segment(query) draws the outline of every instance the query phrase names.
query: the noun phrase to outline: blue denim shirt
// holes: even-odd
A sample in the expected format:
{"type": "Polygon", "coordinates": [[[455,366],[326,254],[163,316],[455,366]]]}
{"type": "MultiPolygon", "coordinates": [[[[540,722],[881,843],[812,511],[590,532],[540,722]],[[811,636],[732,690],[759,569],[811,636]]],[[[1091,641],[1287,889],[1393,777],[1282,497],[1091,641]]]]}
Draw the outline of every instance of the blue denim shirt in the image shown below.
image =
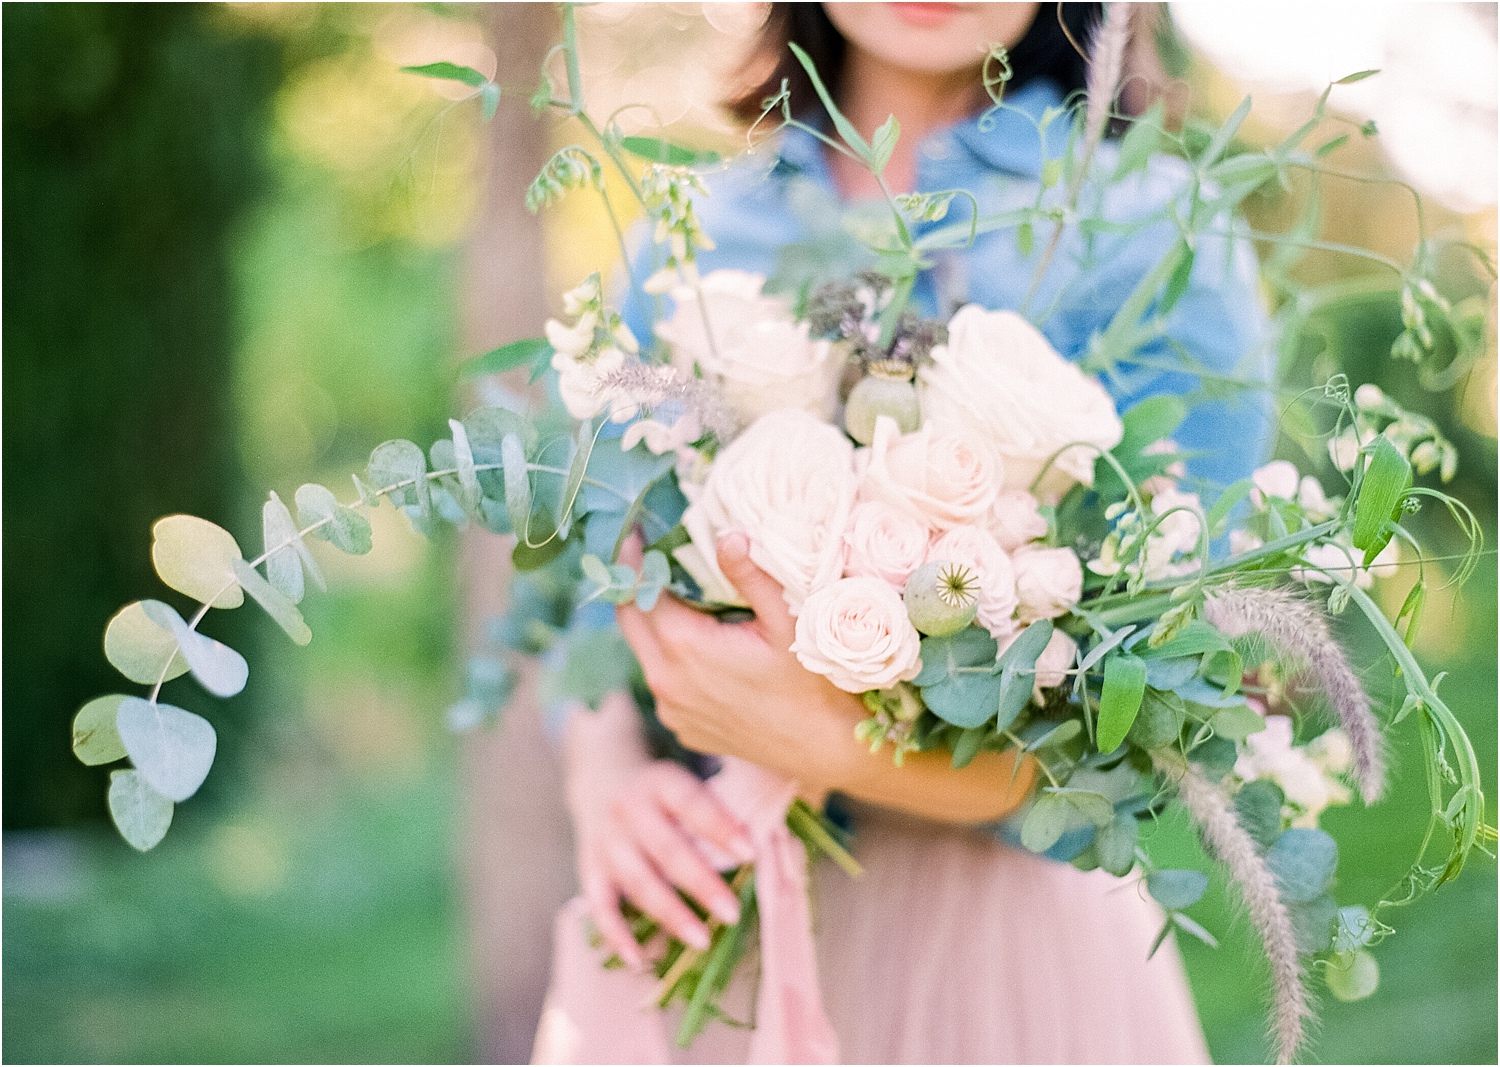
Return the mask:
{"type": "MultiPolygon", "coordinates": [[[[1061,354],[1078,360],[1134,287],[1181,237],[1169,209],[1185,196],[1191,174],[1180,159],[1160,156],[1120,183],[1085,184],[1081,205],[1100,197],[1099,217],[1118,223],[1149,221],[1128,233],[1098,231],[1090,241],[1074,226],[1067,229],[1028,313],[1061,354]]],[[[701,271],[732,267],[775,277],[811,236],[836,238],[861,217],[887,212],[882,203],[845,204],[835,190],[821,143],[804,131],[790,128],[778,141],[705,178],[711,194],[694,202],[704,229],[717,246],[699,256],[701,271]]],[[[916,192],[966,189],[978,199],[981,215],[1012,210],[1034,203],[1046,160],[1061,156],[1067,134],[1066,120],[1053,121],[1043,137],[1037,129],[1045,110],[1063,105],[1051,82],[1039,81],[1009,95],[986,129],[976,117],[930,134],[917,148],[916,192]]],[[[1184,350],[1214,373],[1252,380],[1270,380],[1272,360],[1253,250],[1246,243],[1212,235],[1200,237],[1187,288],[1165,322],[1166,335],[1142,355],[1179,364],[1184,350]]],[[[924,314],[946,316],[963,303],[1020,310],[1050,235],[1050,223],[1040,224],[1030,254],[1022,254],[1012,228],[982,233],[970,247],[935,254],[936,266],[919,274],[912,297],[924,314]]],[[[1190,477],[1208,487],[1224,486],[1247,475],[1268,456],[1274,423],[1265,393],[1197,403],[1174,437],[1185,451],[1202,454],[1188,463],[1190,477]]],[[[1194,392],[1200,380],[1192,373],[1123,367],[1104,383],[1122,410],[1152,394],[1194,392]]],[[[641,338],[649,337],[644,297],[635,292],[626,303],[626,319],[641,338]]],[[[1106,140],[1094,154],[1093,174],[1112,174],[1118,159],[1118,143],[1106,140]]],[[[940,226],[968,220],[969,202],[958,197],[940,226]]],[[[1043,203],[1061,202],[1066,193],[1061,182],[1048,191],[1043,203]]]]}
{"type": "MultiPolygon", "coordinates": [[[[1144,169],[1116,184],[1085,184],[1083,197],[1099,197],[1097,215],[1113,223],[1146,223],[1125,233],[1104,228],[1089,241],[1074,227],[1067,228],[1028,312],[1059,353],[1078,360],[1142,277],[1149,273],[1181,236],[1169,209],[1186,195],[1191,172],[1178,158],[1154,157],[1144,169]]],[[[711,195],[694,203],[702,225],[717,247],[699,255],[700,271],[731,267],[774,277],[790,266],[800,244],[816,236],[834,240],[861,216],[887,211],[883,204],[848,204],[840,201],[818,139],[794,128],[783,133],[774,148],[763,148],[706,179],[711,195]]],[[[1050,82],[1034,82],[1011,95],[983,129],[977,118],[931,133],[917,148],[916,191],[968,190],[984,215],[1034,204],[1046,161],[1061,156],[1067,134],[1066,121],[1055,121],[1039,134],[1043,112],[1063,105],[1060,94],[1050,82]]],[[[1252,248],[1223,234],[1199,237],[1189,284],[1165,322],[1165,336],[1142,354],[1178,364],[1183,350],[1213,373],[1268,382],[1274,365],[1252,248]]],[[[935,254],[936,265],[918,276],[912,299],[925,314],[945,316],[970,301],[995,309],[1021,309],[1050,234],[1043,223],[1028,254],[1021,251],[1013,229],[985,232],[969,247],[935,254]]],[[[1232,398],[1196,403],[1174,438],[1185,452],[1199,454],[1187,462],[1190,479],[1210,491],[1244,477],[1268,457],[1274,426],[1268,395],[1247,391],[1232,398]]],[[[1121,410],[1150,395],[1191,393],[1200,386],[1197,374],[1124,367],[1104,382],[1121,410]]],[[[625,318],[640,337],[648,337],[647,297],[635,291],[626,302],[625,318]]],[[[1093,833],[1088,829],[1067,833],[1047,855],[1068,860],[1088,845],[1093,833]]],[[[1095,151],[1093,173],[1112,175],[1118,159],[1119,144],[1106,141],[1095,151]]],[[[1019,816],[985,828],[1006,842],[1019,846],[1019,816]]],[[[967,218],[967,200],[955,199],[943,224],[967,218]]],[[[1061,181],[1047,192],[1044,203],[1060,203],[1065,194],[1061,181]]]]}

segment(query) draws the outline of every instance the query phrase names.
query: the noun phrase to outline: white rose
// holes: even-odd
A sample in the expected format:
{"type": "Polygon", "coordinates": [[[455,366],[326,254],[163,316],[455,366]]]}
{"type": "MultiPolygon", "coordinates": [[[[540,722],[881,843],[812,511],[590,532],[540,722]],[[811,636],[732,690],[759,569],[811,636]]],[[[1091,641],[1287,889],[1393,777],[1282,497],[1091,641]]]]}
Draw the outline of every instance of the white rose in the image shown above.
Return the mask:
{"type": "Polygon", "coordinates": [[[839,578],[843,564],[843,540],[856,490],[851,444],[842,432],[801,410],[785,409],[768,413],[718,453],[682,520],[693,542],[677,551],[677,557],[710,596],[727,603],[744,603],[717,566],[717,538],[730,531],[744,532],[750,540],[752,561],[783,586],[785,598],[794,615],[810,592],[839,578]]]}
{"type": "Polygon", "coordinates": [[[781,408],[800,408],[829,421],[835,415],[842,363],[827,340],[811,340],[808,325],[794,320],[786,300],[761,294],[764,276],[736,270],[716,270],[702,277],[697,288],[680,285],[671,292],[677,308],[671,318],[657,326],[657,334],[671,346],[673,365],[690,376],[699,373],[721,390],[723,398],[743,425],[751,423],[767,412],[781,408]]]}
{"type": "MultiPolygon", "coordinates": [[[[1053,455],[1069,444],[1085,442],[1108,451],[1120,442],[1123,428],[1112,400],[1100,384],[1056,352],[1040,332],[1013,311],[988,311],[974,304],[960,309],[949,323],[949,342],[933,349],[930,364],[918,371],[919,391],[924,424],[965,428],[987,442],[1005,461],[1005,488],[1027,489],[1053,455]]],[[[1059,495],[1075,481],[1091,485],[1097,452],[1092,448],[1074,448],[1061,453],[1049,469],[1042,486],[1045,496],[1059,495]]]]}
{"type": "Polygon", "coordinates": [[[1026,543],[1046,536],[1048,529],[1047,519],[1040,514],[1038,502],[1030,493],[1019,490],[1007,490],[998,494],[989,514],[988,527],[1000,545],[1008,552],[1013,551],[1026,543]]]}
{"type": "Polygon", "coordinates": [[[899,591],[913,572],[925,562],[929,538],[927,524],[895,507],[878,501],[867,501],[855,505],[844,533],[844,575],[851,577],[874,577],[882,579],[899,591]]]}
{"type": "Polygon", "coordinates": [[[1065,613],[1078,603],[1082,592],[1082,567],[1075,553],[1068,548],[1022,548],[1012,556],[1019,606],[1018,617],[1021,623],[1027,625],[1041,618],[1054,618],[1065,613]]]}
{"type": "Polygon", "coordinates": [[[962,524],[980,522],[993,505],[1000,483],[1000,463],[983,444],[967,434],[928,427],[903,435],[894,420],[881,415],[876,421],[874,437],[869,448],[860,450],[858,460],[861,470],[860,499],[880,501],[900,509],[940,532],[962,524]]]}
{"type": "Polygon", "coordinates": [[[1077,649],[1076,640],[1061,630],[1055,629],[1047,645],[1035,663],[1034,698],[1039,705],[1045,701],[1042,690],[1062,686],[1068,677],[1066,672],[1074,666],[1077,649]]]}
{"type": "Polygon", "coordinates": [[[1013,616],[1018,605],[1015,574],[1010,557],[988,531],[975,526],[958,526],[947,532],[935,541],[928,552],[929,558],[960,564],[970,569],[978,584],[977,621],[998,640],[1003,640],[1015,633],[1017,626],[1013,616]]]}
{"type": "Polygon", "coordinates": [[[826,676],[836,687],[852,693],[885,688],[916,677],[921,669],[919,635],[908,619],[902,598],[889,584],[879,578],[857,577],[841,579],[808,595],[798,616],[792,649],[806,670],[826,676]]]}

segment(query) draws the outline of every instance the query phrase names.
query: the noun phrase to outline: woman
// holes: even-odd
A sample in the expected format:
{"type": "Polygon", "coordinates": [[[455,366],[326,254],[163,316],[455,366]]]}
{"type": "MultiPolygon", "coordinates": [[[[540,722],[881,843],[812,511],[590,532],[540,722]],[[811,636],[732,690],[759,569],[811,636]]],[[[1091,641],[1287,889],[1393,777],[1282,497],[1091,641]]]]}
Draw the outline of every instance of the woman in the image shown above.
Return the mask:
{"type": "MultiPolygon", "coordinates": [[[[776,584],[750,562],[745,536],[731,534],[719,546],[721,567],[757,612],[755,622],[726,626],[672,602],[648,614],[621,608],[618,623],[642,664],[662,721],[692,750],[743,758],[784,774],[813,799],[836,793],[854,799],[855,853],[867,870],[858,882],[833,869],[815,871],[815,924],[824,1001],[846,1062],[1179,1062],[1207,1058],[1178,960],[1170,945],[1145,962],[1161,914],[1129,888],[1001,843],[1000,821],[1024,801],[1033,771],[1006,754],[985,753],[959,772],[939,753],[909,758],[900,769],[854,740],[853,726],[866,715],[858,699],[803,670],[789,651],[792,623],[776,584]]],[[[1033,202],[1046,160],[1059,152],[1064,123],[1038,131],[1042,116],[1082,83],[1084,70],[1051,5],[1021,4],[775,4],[758,55],[776,67],[735,105],[748,120],[787,77],[803,122],[819,123],[814,96],[784,45],[793,39],[813,55],[845,114],[866,137],[892,113],[903,134],[884,176],[895,192],[968,188],[986,213],[1033,202]],[[1011,48],[1014,70],[1002,110],[983,125],[979,60],[992,42],[1011,48]]],[[[628,898],[688,944],[707,944],[707,930],[676,895],[679,888],[725,922],[735,919],[736,902],[703,855],[745,855],[745,831],[699,779],[676,763],[651,759],[630,700],[620,697],[595,714],[573,714],[565,728],[569,802],[577,830],[579,872],[591,915],[605,939],[632,967],[643,963],[617,909],[628,898]]],[[[1137,179],[1104,191],[1106,215],[1162,221],[1113,244],[1066,234],[1037,283],[1038,248],[1021,257],[1012,232],[992,233],[920,276],[913,299],[927,314],[947,314],[959,303],[1048,309],[1043,329],[1059,350],[1075,358],[1176,236],[1163,208],[1180,189],[1182,174],[1156,163],[1137,179]]],[[[704,271],[727,266],[773,274],[807,233],[827,227],[835,209],[879,195],[873,178],[852,161],[796,129],[781,136],[773,168],[763,160],[721,174],[698,210],[718,249],[699,260],[704,271]]],[[[1253,348],[1261,323],[1252,262],[1244,248],[1203,248],[1170,332],[1216,369],[1228,372],[1253,348]]],[[[1244,403],[1201,405],[1176,436],[1184,448],[1211,453],[1193,462],[1192,475],[1223,484],[1248,472],[1266,448],[1264,411],[1244,403]]],[[[1152,392],[1186,392],[1196,384],[1186,374],[1118,376],[1108,384],[1121,404],[1152,392]]],[[[685,1055],[689,1060],[744,1060],[744,1033],[715,1025],[685,1055]]],[[[1075,38],[1099,5],[1062,5],[1075,38]]],[[[1094,167],[1112,167],[1113,148],[1103,146],[1094,167]]],[[[544,1024],[538,1057],[553,1056],[544,1024]]]]}

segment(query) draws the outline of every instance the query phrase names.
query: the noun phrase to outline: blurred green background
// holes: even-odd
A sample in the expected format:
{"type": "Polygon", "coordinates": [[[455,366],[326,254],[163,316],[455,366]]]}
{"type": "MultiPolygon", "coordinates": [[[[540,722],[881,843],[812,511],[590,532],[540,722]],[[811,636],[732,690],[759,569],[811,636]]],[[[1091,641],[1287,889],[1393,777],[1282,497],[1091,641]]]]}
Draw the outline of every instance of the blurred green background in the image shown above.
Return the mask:
{"type": "MultiPolygon", "coordinates": [[[[442,708],[456,695],[458,594],[452,538],[422,541],[384,508],[372,557],[324,557],[331,590],[304,603],[315,642],[296,650],[252,612],[228,613],[214,630],[252,660],[251,684],[240,697],[207,705],[221,739],[215,772],[156,851],[141,857],[119,841],[102,810],[106,774],[74,762],[66,738],[78,705],[118,686],[98,647],[104,623],[121,604],[160,591],[149,566],[150,522],[175,510],[208,516],[255,544],[261,494],[315,479],[339,487],[380,439],[439,437],[454,412],[462,241],[480,202],[482,130],[473,104],[450,104],[398,65],[468,55],[483,35],[474,11],[460,6],[226,5],[6,5],[3,10],[4,165],[4,654],[3,1057],[8,1062],[453,1062],[477,1057],[480,1043],[457,871],[460,860],[458,744],[441,730],[442,708]]],[[[1496,872],[1481,856],[1459,882],[1391,917],[1400,932],[1381,947],[1382,989],[1358,1005],[1326,1001],[1311,1059],[1333,1062],[1493,1062],[1496,1058],[1496,872]]],[[[714,57],[733,51],[752,19],[675,4],[594,9],[583,23],[599,99],[640,97],[711,139],[725,133],[696,101],[713,98],[714,57]],[[668,26],[688,59],[651,48],[668,26]]],[[[1330,346],[1298,366],[1309,379],[1338,365],[1438,419],[1465,455],[1455,492],[1473,506],[1495,545],[1495,351],[1454,392],[1429,395],[1381,356],[1400,327],[1393,303],[1374,299],[1329,323],[1330,346]]],[[[1430,603],[1418,649],[1474,737],[1493,797],[1496,753],[1496,567],[1491,553],[1469,584],[1430,603]]],[[[1225,943],[1183,948],[1216,1060],[1264,1060],[1261,971],[1246,924],[1231,919],[1219,884],[1197,914],[1225,943]]],[[[1418,761],[1397,755],[1395,790],[1376,820],[1350,808],[1325,816],[1342,845],[1340,901],[1373,903],[1398,880],[1426,825],[1418,761]]],[[[1409,202],[1353,185],[1329,190],[1329,234],[1408,253],[1409,202]]],[[[571,205],[549,222],[549,286],[574,280],[600,255],[599,218],[571,205]]],[[[1223,116],[1244,87],[1201,61],[1193,68],[1194,106],[1223,116]]],[[[1433,207],[1434,222],[1493,245],[1494,204],[1463,215],[1433,207]]],[[[1193,862],[1197,847],[1182,826],[1165,826],[1152,844],[1163,861],[1193,862]]],[[[1376,697],[1391,689],[1367,635],[1350,630],[1376,697]]],[[[1419,529],[1439,556],[1460,548],[1438,514],[1420,515],[1419,529]]],[[[1450,266],[1452,292],[1487,292],[1458,261],[1450,266]]],[[[1377,150],[1354,145],[1347,166],[1379,166],[1377,150]]],[[[1276,106],[1247,139],[1276,136],[1276,106]]],[[[1380,595],[1398,605],[1409,582],[1396,578],[1380,595]]],[[[1288,204],[1267,199],[1251,211],[1281,218],[1288,204]]],[[[1397,730],[1398,751],[1416,740],[1410,723],[1397,730]]],[[[1313,277],[1339,268],[1315,258],[1313,277]]]]}

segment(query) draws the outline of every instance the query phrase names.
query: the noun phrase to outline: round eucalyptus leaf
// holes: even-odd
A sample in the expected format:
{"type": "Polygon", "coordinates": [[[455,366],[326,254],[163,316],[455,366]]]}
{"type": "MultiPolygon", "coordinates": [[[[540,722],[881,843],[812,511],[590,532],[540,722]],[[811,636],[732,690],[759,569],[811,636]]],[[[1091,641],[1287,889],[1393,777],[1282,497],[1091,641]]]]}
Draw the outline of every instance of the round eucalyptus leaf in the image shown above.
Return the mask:
{"type": "Polygon", "coordinates": [[[1245,784],[1233,798],[1236,816],[1241,826],[1252,838],[1262,851],[1268,849],[1282,833],[1284,793],[1276,783],[1268,779],[1259,779],[1245,784]]]}
{"type": "Polygon", "coordinates": [[[104,636],[105,655],[109,662],[127,678],[140,684],[154,684],[160,680],[170,680],[187,672],[189,668],[170,629],[155,622],[147,615],[142,602],[136,602],[123,607],[108,623],[104,636]]]}
{"type": "Polygon", "coordinates": [[[1294,827],[1283,832],[1266,853],[1266,863],[1275,876],[1280,894],[1287,903],[1310,901],[1326,891],[1330,884],[1337,865],[1337,844],[1331,836],[1318,829],[1294,827]]]}
{"type": "Polygon", "coordinates": [[[1379,983],[1379,970],[1378,963],[1372,954],[1361,948],[1345,953],[1338,953],[1328,961],[1325,971],[1325,979],[1332,994],[1339,1000],[1349,1002],[1363,999],[1375,993],[1379,983]]]}
{"type": "Polygon", "coordinates": [[[174,806],[172,801],[153,790],[140,773],[134,770],[118,770],[112,772],[108,795],[108,805],[114,822],[123,837],[131,846],[140,851],[148,851],[162,840],[172,821],[174,806]]]}
{"type": "Polygon", "coordinates": [[[1037,800],[1022,822],[1021,833],[1022,844],[1029,850],[1040,853],[1052,847],[1073,824],[1076,818],[1075,809],[1060,795],[1053,793],[1043,793],[1037,800]]]}
{"type": "MultiPolygon", "coordinates": [[[[263,540],[266,557],[266,580],[293,604],[300,602],[305,592],[304,574],[297,548],[301,539],[296,525],[288,508],[276,493],[272,492],[263,507],[263,540]]],[[[237,577],[243,576],[237,571],[237,577]]]]}
{"type": "MultiPolygon", "coordinates": [[[[921,643],[922,671],[915,680],[929,709],[941,719],[964,729],[980,725],[997,716],[1002,681],[989,671],[996,661],[998,645],[988,633],[975,627],[969,627],[947,636],[923,639],[921,643]]],[[[1030,693],[1029,675],[1025,685],[1026,694],[1030,693]]]]}
{"type": "MultiPolygon", "coordinates": [[[[244,560],[235,560],[234,565],[236,576],[245,592],[255,600],[287,634],[297,645],[307,645],[311,640],[312,634],[303,617],[291,599],[264,578],[244,560]]],[[[300,564],[293,555],[292,561],[298,568],[298,583],[301,579],[300,564]]]]}
{"type": "Polygon", "coordinates": [[[110,763],[125,758],[127,754],[116,728],[116,716],[119,706],[127,697],[120,695],[108,695],[93,699],[84,705],[74,718],[72,729],[72,747],[75,755],[84,764],[92,766],[110,763]]]}
{"type": "Polygon", "coordinates": [[[1095,839],[1094,849],[1100,866],[1116,877],[1122,877],[1129,873],[1135,863],[1135,852],[1139,831],[1139,821],[1132,815],[1121,814],[1116,816],[1110,823],[1100,829],[1095,839]]]}
{"type": "Polygon", "coordinates": [[[1287,905],[1299,951],[1306,956],[1328,951],[1332,943],[1339,910],[1334,898],[1329,893],[1322,893],[1311,900],[1287,905]]]}
{"type": "Polygon", "coordinates": [[[232,561],[243,557],[237,542],[229,532],[209,521],[194,516],[178,514],[159,519],[153,527],[152,560],[159,577],[170,588],[218,608],[236,608],[242,604],[244,597],[232,571],[232,561]]]}
{"type": "Polygon", "coordinates": [[[213,761],[216,749],[216,734],[211,725],[201,717],[180,708],[127,696],[120,702],[116,722],[119,736],[136,769],[154,791],[171,801],[182,801],[193,795],[205,779],[213,761]]]}
{"type": "Polygon", "coordinates": [[[171,631],[182,655],[196,679],[213,695],[225,698],[236,695],[243,689],[248,677],[248,664],[240,654],[231,648],[190,628],[175,610],[163,602],[151,600],[142,602],[143,609],[151,620],[171,631]]]}
{"type": "Polygon", "coordinates": [[[1164,908],[1170,911],[1183,909],[1200,900],[1208,885],[1208,876],[1202,871],[1183,869],[1156,870],[1147,875],[1147,889],[1151,896],[1164,908]]]}

